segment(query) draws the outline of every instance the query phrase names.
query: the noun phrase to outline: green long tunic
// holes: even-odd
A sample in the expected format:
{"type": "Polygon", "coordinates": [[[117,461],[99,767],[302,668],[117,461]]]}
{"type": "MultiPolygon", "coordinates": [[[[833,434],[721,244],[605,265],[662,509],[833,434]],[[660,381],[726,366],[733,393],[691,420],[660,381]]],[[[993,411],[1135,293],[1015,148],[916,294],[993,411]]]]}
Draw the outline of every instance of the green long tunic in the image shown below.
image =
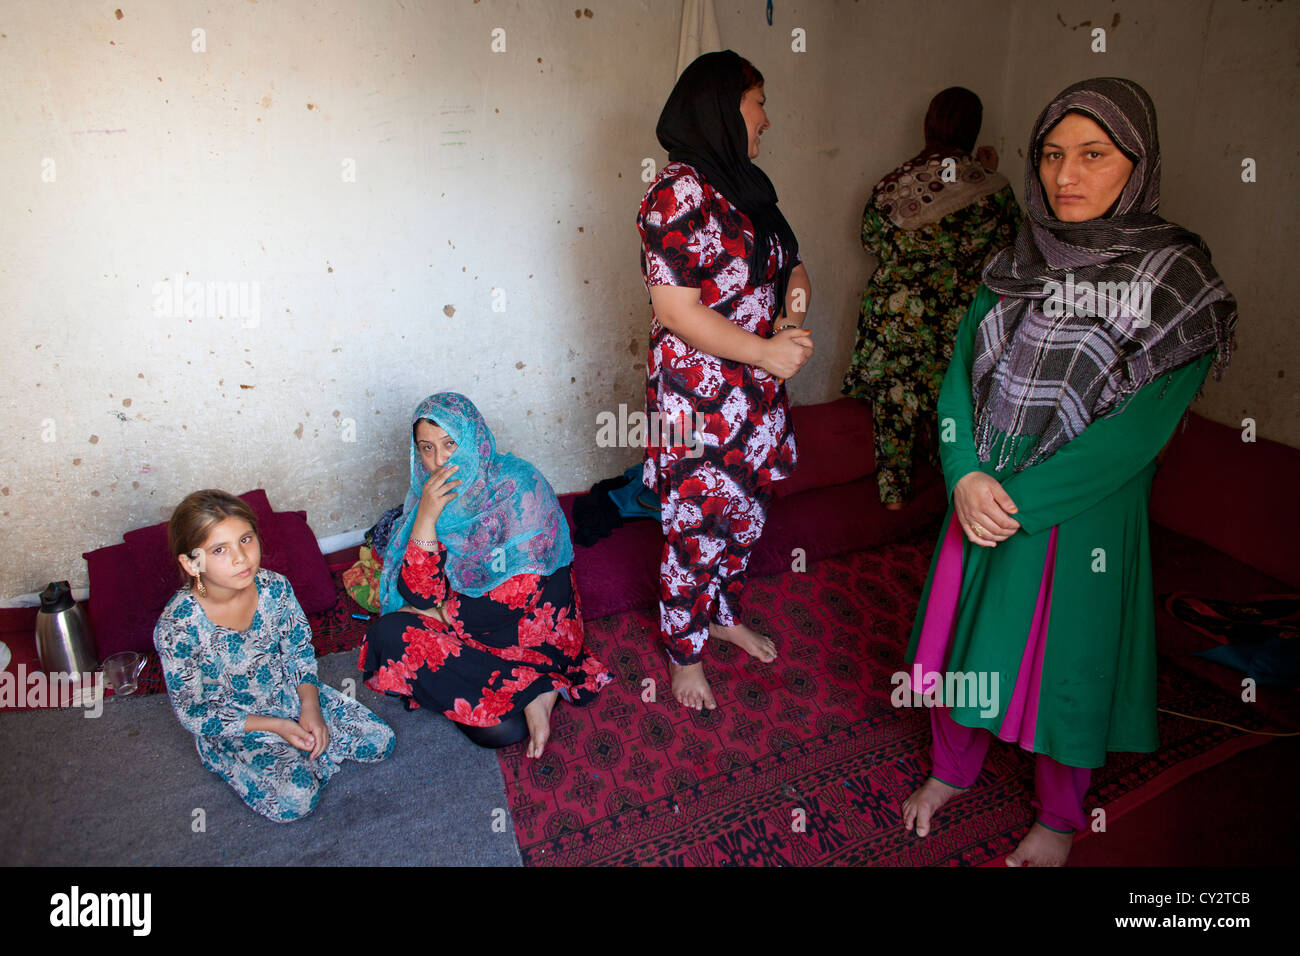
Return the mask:
{"type": "MultiPolygon", "coordinates": [[[[937,405],[942,439],[946,420],[952,418],[955,440],[939,442],[949,502],[942,529],[953,516],[952,490],[963,475],[978,469],[997,479],[1018,508],[1019,532],[992,548],[978,547],[962,537],[962,581],[946,665],[947,671],[996,674],[1002,703],[995,715],[982,716],[979,704],[952,708],[956,723],[999,731],[1019,672],[1038,599],[1051,529],[1057,527],[1056,555],[1033,747],[1066,765],[1085,768],[1101,767],[1108,751],[1153,752],[1158,746],[1156,722],[1154,601],[1148,531],[1148,502],[1158,454],[1202,384],[1213,357],[1211,353],[1153,381],[1128,398],[1115,415],[1099,419],[1048,458],[1019,472],[976,459],[970,369],[977,325],[998,299],[982,285],[957,332],[953,358],[942,385],[937,405]]],[[[922,595],[906,658],[913,663],[943,540],[942,533],[922,595]]]]}

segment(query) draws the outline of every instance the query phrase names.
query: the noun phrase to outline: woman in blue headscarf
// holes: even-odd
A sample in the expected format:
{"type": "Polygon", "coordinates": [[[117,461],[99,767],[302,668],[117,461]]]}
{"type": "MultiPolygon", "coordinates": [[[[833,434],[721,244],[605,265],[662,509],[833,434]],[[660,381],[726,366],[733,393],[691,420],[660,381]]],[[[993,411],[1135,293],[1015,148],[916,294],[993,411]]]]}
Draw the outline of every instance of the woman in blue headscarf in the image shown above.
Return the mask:
{"type": "Polygon", "coordinates": [[[476,408],[465,396],[449,392],[430,396],[414,410],[410,451],[411,482],[401,520],[386,548],[380,586],[382,616],[369,627],[359,663],[370,689],[402,698],[408,706],[440,711],[478,745],[499,748],[528,738],[527,757],[540,757],[550,732],[550,714],[558,695],[577,705],[585,705],[610,678],[602,664],[584,650],[583,618],[571,568],[573,555],[568,526],[551,486],[533,465],[512,455],[497,453],[494,437],[476,408]]]}

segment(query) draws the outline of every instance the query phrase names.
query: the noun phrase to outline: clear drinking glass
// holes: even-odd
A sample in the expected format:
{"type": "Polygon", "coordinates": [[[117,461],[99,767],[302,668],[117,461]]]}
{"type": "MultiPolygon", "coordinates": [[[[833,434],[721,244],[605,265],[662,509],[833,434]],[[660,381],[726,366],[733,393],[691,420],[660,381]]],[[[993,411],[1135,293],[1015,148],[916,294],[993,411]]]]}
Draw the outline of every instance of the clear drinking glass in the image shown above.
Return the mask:
{"type": "Polygon", "coordinates": [[[135,692],[139,675],[143,668],[145,661],[143,656],[135,652],[121,652],[108,657],[102,665],[106,687],[112,691],[115,696],[126,696],[135,692]]]}

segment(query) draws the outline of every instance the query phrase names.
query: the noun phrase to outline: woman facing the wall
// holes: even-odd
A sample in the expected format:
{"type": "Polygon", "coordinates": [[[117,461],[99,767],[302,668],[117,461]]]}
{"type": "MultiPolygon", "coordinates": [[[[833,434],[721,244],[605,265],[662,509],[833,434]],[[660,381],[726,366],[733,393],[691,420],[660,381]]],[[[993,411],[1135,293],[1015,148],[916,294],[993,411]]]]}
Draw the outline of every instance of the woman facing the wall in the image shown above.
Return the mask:
{"type": "Polygon", "coordinates": [[[936,431],[935,401],[951,356],[955,331],[979,284],[981,269],[995,251],[1012,244],[1020,212],[1009,182],[972,156],[982,119],[982,105],[977,95],[963,87],[950,87],[933,97],[924,121],[925,146],[922,151],[879,181],[863,212],[861,238],[864,249],[879,261],[862,295],[856,344],[843,383],[843,393],[871,402],[880,500],[890,510],[901,509],[910,495],[915,456],[922,454],[937,465],[933,439],[920,448],[918,438],[932,438],[936,431]]]}

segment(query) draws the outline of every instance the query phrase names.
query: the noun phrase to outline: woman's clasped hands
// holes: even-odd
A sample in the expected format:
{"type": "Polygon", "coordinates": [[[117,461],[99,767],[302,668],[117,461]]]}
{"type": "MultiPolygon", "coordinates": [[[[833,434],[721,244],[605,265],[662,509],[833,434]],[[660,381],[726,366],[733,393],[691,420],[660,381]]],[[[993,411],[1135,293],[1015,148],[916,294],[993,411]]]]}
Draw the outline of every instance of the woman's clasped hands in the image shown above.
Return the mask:
{"type": "Polygon", "coordinates": [[[953,491],[954,507],[966,537],[974,544],[984,547],[992,547],[1012,536],[1021,526],[1013,516],[1019,509],[997,480],[982,471],[971,471],[958,481],[953,491]]]}
{"type": "Polygon", "coordinates": [[[309,759],[316,759],[325,751],[330,739],[329,731],[318,706],[313,709],[304,706],[297,721],[287,718],[272,718],[272,725],[266,728],[277,735],[296,748],[308,753],[309,759]]]}
{"type": "Polygon", "coordinates": [[[800,370],[812,355],[813,345],[811,333],[803,328],[786,328],[765,341],[764,356],[759,366],[774,377],[784,380],[790,378],[800,370]]]}

